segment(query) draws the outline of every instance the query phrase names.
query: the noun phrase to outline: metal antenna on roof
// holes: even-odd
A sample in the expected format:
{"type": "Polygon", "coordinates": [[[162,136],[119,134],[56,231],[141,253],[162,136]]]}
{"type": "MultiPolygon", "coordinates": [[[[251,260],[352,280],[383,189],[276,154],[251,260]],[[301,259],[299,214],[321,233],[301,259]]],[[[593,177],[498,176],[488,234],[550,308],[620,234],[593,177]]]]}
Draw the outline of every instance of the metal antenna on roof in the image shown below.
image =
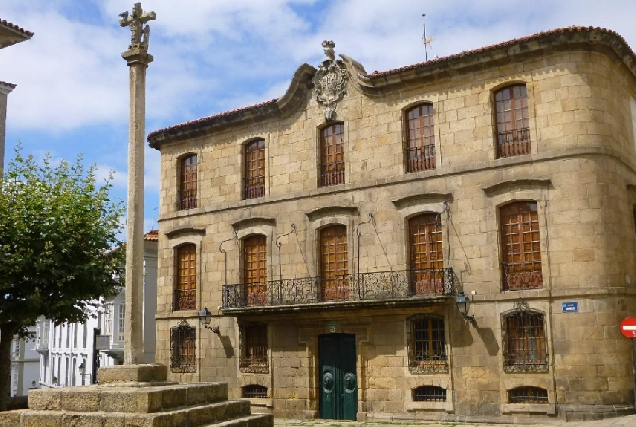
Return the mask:
{"type": "Polygon", "coordinates": [[[424,17],[423,32],[422,41],[424,45],[425,51],[425,58],[426,62],[428,60],[427,51],[427,50],[429,46],[432,48],[431,44],[434,39],[433,36],[427,37],[426,30],[426,14],[422,14],[423,19],[424,17]]]}

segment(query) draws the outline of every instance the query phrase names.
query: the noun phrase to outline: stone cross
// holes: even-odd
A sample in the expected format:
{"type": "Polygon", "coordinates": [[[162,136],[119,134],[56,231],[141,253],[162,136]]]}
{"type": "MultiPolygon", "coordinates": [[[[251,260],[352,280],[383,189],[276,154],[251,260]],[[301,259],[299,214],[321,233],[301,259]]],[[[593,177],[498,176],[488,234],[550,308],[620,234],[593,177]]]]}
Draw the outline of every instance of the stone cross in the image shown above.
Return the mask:
{"type": "Polygon", "coordinates": [[[130,50],[138,48],[147,51],[149,39],[150,28],[149,24],[144,26],[148,21],[157,19],[155,12],[142,12],[141,3],[135,3],[132,10],[132,14],[130,14],[126,11],[119,15],[122,18],[119,22],[122,27],[130,26],[131,32],[131,43],[129,47],[130,50]]]}
{"type": "Polygon", "coordinates": [[[146,70],[153,57],[147,53],[149,32],[149,26],[142,27],[147,21],[157,19],[154,12],[143,13],[140,3],[135,3],[131,15],[126,12],[119,14],[121,27],[130,26],[132,35],[129,49],[121,55],[126,60],[130,70],[130,99],[128,165],[128,191],[127,214],[125,314],[124,335],[124,365],[137,365],[143,363],[143,288],[144,182],[145,114],[145,100],[146,70]]]}

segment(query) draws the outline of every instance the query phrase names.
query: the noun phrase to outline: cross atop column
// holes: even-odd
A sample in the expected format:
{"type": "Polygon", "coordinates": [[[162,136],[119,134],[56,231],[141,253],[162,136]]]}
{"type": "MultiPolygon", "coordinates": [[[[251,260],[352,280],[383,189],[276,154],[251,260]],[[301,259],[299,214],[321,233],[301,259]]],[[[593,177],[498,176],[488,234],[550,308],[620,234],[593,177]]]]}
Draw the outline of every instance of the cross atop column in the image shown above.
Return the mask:
{"type": "Polygon", "coordinates": [[[149,40],[150,26],[145,23],[151,20],[155,20],[156,16],[155,12],[143,12],[141,5],[141,3],[135,3],[132,10],[132,14],[126,11],[118,15],[122,18],[119,22],[122,27],[130,26],[131,32],[131,42],[128,50],[140,49],[147,51],[149,40]]]}

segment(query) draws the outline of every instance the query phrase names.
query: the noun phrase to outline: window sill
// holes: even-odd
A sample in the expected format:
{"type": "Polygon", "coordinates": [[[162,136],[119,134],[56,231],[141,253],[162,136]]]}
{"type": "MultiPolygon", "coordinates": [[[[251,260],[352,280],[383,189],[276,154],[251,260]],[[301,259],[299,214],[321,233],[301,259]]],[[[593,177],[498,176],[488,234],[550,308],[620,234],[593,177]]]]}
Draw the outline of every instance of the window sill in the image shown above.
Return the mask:
{"type": "Polygon", "coordinates": [[[452,402],[448,401],[448,395],[446,402],[405,402],[405,408],[407,412],[426,411],[444,411],[448,413],[453,413],[453,407],[452,402]]]}
{"type": "Polygon", "coordinates": [[[541,404],[536,403],[534,404],[501,404],[501,410],[502,414],[509,414],[530,413],[537,414],[556,415],[556,405],[547,403],[541,404]]]}

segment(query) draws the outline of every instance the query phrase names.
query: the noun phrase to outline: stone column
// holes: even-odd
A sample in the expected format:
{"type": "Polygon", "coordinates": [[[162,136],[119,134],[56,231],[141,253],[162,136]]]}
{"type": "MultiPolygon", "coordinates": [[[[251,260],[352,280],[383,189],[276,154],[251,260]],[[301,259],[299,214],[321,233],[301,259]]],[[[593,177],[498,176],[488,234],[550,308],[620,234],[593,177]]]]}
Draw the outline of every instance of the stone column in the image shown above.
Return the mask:
{"type": "Polygon", "coordinates": [[[0,176],[1,176],[4,166],[5,149],[6,117],[8,95],[16,86],[8,83],[0,82],[0,176]]]}
{"type": "Polygon", "coordinates": [[[145,22],[156,19],[154,12],[144,13],[140,3],[135,3],[131,15],[127,12],[121,13],[120,26],[131,26],[131,43],[128,50],[122,54],[130,69],[130,117],[128,163],[128,193],[127,216],[125,314],[124,343],[124,365],[137,365],[143,362],[143,256],[144,242],[143,238],[144,206],[144,159],[145,137],[145,90],[146,68],[153,59],[147,52],[150,28],[145,22]]]}

